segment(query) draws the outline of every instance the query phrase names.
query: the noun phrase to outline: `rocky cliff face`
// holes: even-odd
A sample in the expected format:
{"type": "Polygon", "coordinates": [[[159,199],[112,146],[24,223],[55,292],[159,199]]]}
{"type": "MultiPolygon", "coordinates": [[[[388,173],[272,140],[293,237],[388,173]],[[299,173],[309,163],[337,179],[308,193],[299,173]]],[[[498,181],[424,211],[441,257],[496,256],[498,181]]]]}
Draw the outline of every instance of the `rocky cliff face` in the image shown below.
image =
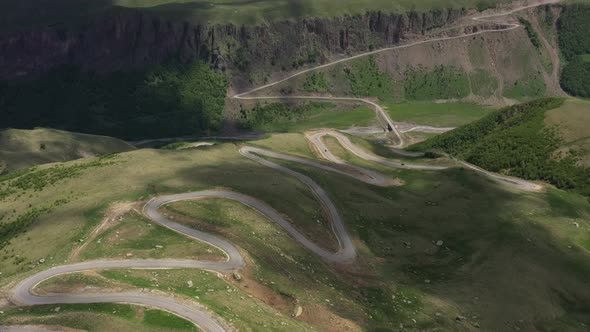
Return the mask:
{"type": "Polygon", "coordinates": [[[407,37],[424,34],[432,29],[452,23],[465,14],[463,10],[450,10],[425,13],[387,14],[376,12],[363,15],[329,18],[311,18],[294,21],[278,22],[260,26],[212,25],[194,25],[187,23],[171,22],[133,10],[111,12],[75,28],[51,27],[29,31],[23,31],[0,37],[0,80],[7,80],[30,77],[57,66],[67,64],[79,65],[85,69],[106,72],[124,69],[141,68],[151,64],[161,63],[172,56],[177,56],[183,61],[199,58],[208,61],[220,69],[237,69],[245,75],[241,76],[252,82],[263,78],[256,73],[293,69],[308,63],[320,62],[330,55],[342,53],[349,53],[392,45],[407,37]]]}

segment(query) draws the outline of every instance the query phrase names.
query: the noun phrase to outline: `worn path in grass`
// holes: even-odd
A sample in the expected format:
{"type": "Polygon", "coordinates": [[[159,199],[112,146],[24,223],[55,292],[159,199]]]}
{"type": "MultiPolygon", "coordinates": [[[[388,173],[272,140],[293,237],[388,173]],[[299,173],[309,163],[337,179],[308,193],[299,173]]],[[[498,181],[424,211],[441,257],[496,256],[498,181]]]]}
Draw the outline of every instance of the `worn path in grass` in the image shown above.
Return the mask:
{"type": "MultiPolygon", "coordinates": [[[[246,157],[295,177],[307,185],[321,203],[331,221],[333,231],[339,242],[340,248],[336,253],[329,252],[310,241],[290,225],[278,212],[268,205],[254,198],[230,191],[213,190],[158,197],[151,200],[144,206],[144,213],[154,221],[179,233],[199,241],[203,241],[219,248],[227,254],[227,260],[223,262],[169,259],[161,260],[100,260],[53,267],[29,277],[19,283],[12,291],[12,300],[19,304],[26,305],[72,303],[90,303],[121,302],[138,304],[157,308],[171,312],[192,322],[200,328],[207,331],[225,331],[229,327],[208,311],[192,303],[187,303],[168,298],[145,293],[89,294],[57,294],[46,296],[35,295],[32,290],[43,281],[59,275],[93,269],[132,268],[154,269],[171,268],[195,268],[223,272],[228,272],[241,268],[245,263],[242,255],[236,247],[224,239],[214,235],[198,231],[167,219],[157,211],[160,206],[175,201],[213,197],[221,197],[235,200],[255,209],[284,228],[296,240],[308,249],[329,262],[342,263],[352,261],[356,256],[356,251],[335,206],[325,191],[309,177],[256,155],[260,154],[268,157],[298,162],[302,162],[301,158],[289,156],[257,148],[245,147],[239,151],[246,157]]],[[[360,98],[330,97],[290,96],[245,97],[254,92],[278,84],[305,73],[357,58],[390,50],[404,48],[426,43],[463,38],[485,33],[506,31],[519,28],[518,24],[495,22],[490,19],[511,14],[517,11],[557,1],[549,0],[503,13],[477,17],[473,20],[484,22],[492,22],[505,27],[499,29],[483,30],[476,33],[453,37],[438,38],[365,53],[302,71],[276,82],[268,84],[235,96],[234,99],[324,99],[346,101],[359,101],[373,106],[385,129],[393,133],[398,141],[398,147],[402,147],[404,143],[403,138],[385,111],[377,104],[369,100],[360,98]]],[[[321,151],[328,152],[321,139],[325,135],[335,136],[341,144],[359,157],[383,163],[390,161],[364,153],[347,140],[345,136],[332,132],[326,132],[310,137],[310,141],[321,151]]],[[[306,165],[357,177],[361,171],[363,181],[371,181],[379,185],[379,179],[376,174],[357,167],[353,175],[343,170],[310,161],[305,161],[306,165]]],[[[527,190],[526,181],[510,178],[510,183],[527,190]]],[[[506,179],[474,167],[468,166],[491,177],[506,179]]],[[[335,156],[322,154],[330,160],[337,162],[335,156]]],[[[392,165],[397,168],[403,165],[392,165]]]]}

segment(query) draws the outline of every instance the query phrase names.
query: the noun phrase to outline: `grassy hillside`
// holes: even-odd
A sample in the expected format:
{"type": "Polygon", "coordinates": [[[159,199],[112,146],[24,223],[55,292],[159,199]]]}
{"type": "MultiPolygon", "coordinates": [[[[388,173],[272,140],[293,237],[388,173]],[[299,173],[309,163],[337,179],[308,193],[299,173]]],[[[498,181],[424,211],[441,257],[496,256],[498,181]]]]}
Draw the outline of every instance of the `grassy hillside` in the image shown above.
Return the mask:
{"type": "Polygon", "coordinates": [[[98,156],[133,150],[133,146],[121,140],[109,137],[74,133],[50,129],[19,130],[15,129],[0,130],[0,173],[47,163],[60,162],[93,156],[98,156]]]}
{"type": "MultiPolygon", "coordinates": [[[[17,307],[3,308],[1,326],[16,326],[21,325],[50,326],[54,328],[66,327],[88,331],[129,331],[162,332],[197,331],[196,327],[190,322],[164,311],[155,310],[126,304],[89,304],[41,305],[29,307],[17,307]]],[[[78,277],[78,282],[84,279],[78,277]]]]}
{"type": "Polygon", "coordinates": [[[451,127],[465,125],[481,118],[490,113],[493,110],[476,104],[460,103],[442,103],[420,102],[410,103],[389,104],[385,107],[393,121],[408,122],[419,124],[443,127],[451,127]]]}
{"type": "MultiPolygon", "coordinates": [[[[241,330],[309,331],[311,325],[317,330],[397,330],[402,323],[407,330],[474,331],[478,325],[483,331],[520,330],[563,331],[589,324],[590,290],[586,287],[590,264],[589,226],[590,206],[587,200],[575,194],[553,189],[545,193],[516,193],[471,172],[453,169],[441,173],[390,169],[377,165],[371,166],[406,183],[403,187],[377,188],[343,176],[287,163],[320,183],[333,198],[359,250],[358,268],[332,268],[294,242],[285,232],[246,206],[221,199],[174,203],[162,209],[181,223],[227,237],[247,253],[249,268],[241,271],[241,282],[199,270],[142,271],[125,269],[62,277],[44,282],[45,291],[89,288],[152,289],[200,302],[241,330]],[[290,317],[298,305],[304,310],[298,319],[290,317]]],[[[0,198],[3,226],[28,219],[0,250],[1,286],[29,274],[69,260],[71,252],[87,241],[88,245],[80,257],[120,257],[130,253],[139,257],[173,257],[202,256],[207,250],[176,234],[165,234],[156,243],[158,229],[132,212],[122,216],[110,230],[92,240],[87,235],[104,218],[110,202],[146,200],[153,195],[219,187],[229,188],[260,198],[290,218],[296,227],[323,244],[330,233],[309,190],[291,177],[242,158],[234,144],[219,144],[205,149],[177,151],[143,150],[128,152],[92,164],[87,160],[68,162],[60,167],[46,166],[0,180],[0,189],[19,188],[0,198]],[[26,218],[31,206],[41,207],[59,199],[57,203],[26,218]]],[[[76,313],[88,309],[104,318],[101,309],[62,307],[60,313],[43,311],[38,320],[83,328],[86,316],[76,313]]],[[[301,134],[278,135],[285,145],[270,144],[278,149],[290,144],[311,153],[301,134]]],[[[31,316],[19,320],[19,308],[9,310],[11,322],[22,323],[36,321],[31,316]]]]}
{"type": "Polygon", "coordinates": [[[506,33],[482,35],[471,38],[452,40],[442,43],[428,43],[408,48],[394,50],[341,63],[305,74],[260,92],[260,94],[276,93],[300,95],[312,93],[339,96],[376,97],[383,103],[424,102],[443,100],[485,104],[506,104],[506,100],[528,100],[558,93],[552,88],[558,84],[551,79],[551,68],[545,64],[547,49],[535,45],[524,29],[517,29],[506,33]]]}
{"type": "Polygon", "coordinates": [[[418,144],[411,148],[418,150],[436,149],[444,151],[489,170],[530,179],[547,181],[561,188],[571,189],[590,196],[590,170],[587,166],[588,152],[588,140],[590,136],[590,129],[580,121],[588,121],[590,108],[588,103],[579,101],[565,101],[561,99],[550,98],[537,100],[496,111],[478,121],[418,144]]]}
{"type": "Polygon", "coordinates": [[[363,13],[369,11],[404,12],[412,10],[423,11],[450,8],[473,8],[484,9],[492,7],[499,3],[506,3],[508,0],[422,0],[418,1],[410,0],[343,0],[305,0],[301,1],[285,0],[264,0],[260,1],[238,0],[219,0],[215,1],[203,0],[89,0],[85,1],[65,0],[25,0],[17,2],[4,0],[0,6],[0,11],[11,15],[4,15],[0,22],[0,29],[24,28],[31,26],[60,24],[72,22],[78,22],[87,18],[104,12],[115,7],[126,8],[139,8],[158,15],[170,18],[195,22],[251,24],[309,16],[332,16],[363,13]]]}
{"type": "Polygon", "coordinates": [[[213,131],[219,128],[222,118],[227,83],[223,75],[215,72],[207,65],[199,61],[185,65],[174,62],[156,66],[144,71],[116,72],[106,75],[99,75],[71,67],[56,68],[36,80],[23,82],[0,82],[0,109],[2,109],[2,126],[17,128],[50,127],[73,131],[112,136],[131,140],[135,139],[191,135],[213,131]]]}
{"type": "Polygon", "coordinates": [[[545,121],[545,125],[549,127],[557,127],[559,137],[561,141],[560,151],[564,153],[574,153],[579,157],[578,164],[582,166],[586,166],[590,167],[590,130],[587,125],[590,124],[590,101],[575,99],[568,99],[562,106],[546,112],[545,121]]]}

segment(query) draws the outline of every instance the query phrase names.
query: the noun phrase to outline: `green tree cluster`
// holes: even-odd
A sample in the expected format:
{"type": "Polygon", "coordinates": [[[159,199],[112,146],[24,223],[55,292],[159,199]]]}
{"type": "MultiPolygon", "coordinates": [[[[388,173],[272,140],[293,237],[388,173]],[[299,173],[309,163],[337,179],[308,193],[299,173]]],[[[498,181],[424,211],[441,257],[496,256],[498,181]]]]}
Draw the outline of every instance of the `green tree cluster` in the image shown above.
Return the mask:
{"type": "Polygon", "coordinates": [[[207,65],[201,62],[196,62],[184,65],[174,61],[143,71],[118,72],[102,75],[84,71],[77,67],[67,66],[55,69],[35,80],[15,83],[0,83],[0,111],[2,119],[2,127],[31,128],[41,126],[57,128],[66,130],[106,135],[129,139],[153,138],[171,136],[193,135],[217,129],[221,123],[227,84],[223,75],[216,73],[207,65]]]}
{"type": "Polygon", "coordinates": [[[303,89],[307,92],[327,92],[329,88],[328,83],[324,74],[325,73],[313,73],[307,76],[303,84],[303,89]]]}
{"type": "Polygon", "coordinates": [[[370,96],[377,97],[384,101],[388,101],[392,99],[393,89],[393,82],[391,78],[388,74],[381,72],[374,56],[370,56],[364,59],[355,60],[352,65],[344,68],[344,72],[350,84],[352,94],[358,97],[365,97],[370,96]]]}
{"type": "Polygon", "coordinates": [[[475,122],[413,146],[413,150],[441,150],[491,171],[497,172],[532,180],[543,180],[551,183],[560,188],[571,189],[586,195],[590,195],[590,169],[576,166],[577,159],[575,154],[558,155],[554,154],[562,143],[554,128],[547,128],[544,124],[544,115],[546,111],[558,107],[563,103],[563,99],[555,98],[545,98],[506,108],[495,112],[475,122]]]}
{"type": "Polygon", "coordinates": [[[523,25],[532,44],[538,49],[542,46],[541,45],[540,39],[537,33],[534,29],[529,21],[521,17],[519,17],[519,22],[523,25]]]}
{"type": "Polygon", "coordinates": [[[266,125],[298,121],[303,119],[312,112],[327,109],[331,109],[335,107],[335,104],[310,102],[293,107],[283,103],[275,103],[263,105],[259,104],[248,110],[241,108],[240,113],[239,126],[244,129],[257,129],[266,125]]]}
{"type": "Polygon", "coordinates": [[[527,98],[542,97],[545,93],[547,89],[542,76],[538,73],[529,72],[522,78],[511,83],[507,82],[505,84],[503,94],[506,97],[514,99],[522,99],[527,98]]]}
{"type": "Polygon", "coordinates": [[[432,70],[428,70],[421,66],[410,68],[405,72],[405,93],[406,99],[413,100],[426,100],[445,99],[462,98],[468,96],[470,92],[469,83],[469,79],[467,74],[451,66],[439,65],[432,70]]]}
{"type": "Polygon", "coordinates": [[[564,67],[561,76],[561,85],[565,91],[572,95],[581,97],[590,98],[590,62],[585,60],[581,57],[576,57],[565,66],[564,67]]]}
{"type": "Polygon", "coordinates": [[[577,4],[566,6],[558,21],[559,46],[566,62],[561,75],[561,84],[563,89],[570,94],[587,98],[590,97],[590,61],[587,61],[588,54],[590,54],[590,24],[590,5],[577,4]]]}

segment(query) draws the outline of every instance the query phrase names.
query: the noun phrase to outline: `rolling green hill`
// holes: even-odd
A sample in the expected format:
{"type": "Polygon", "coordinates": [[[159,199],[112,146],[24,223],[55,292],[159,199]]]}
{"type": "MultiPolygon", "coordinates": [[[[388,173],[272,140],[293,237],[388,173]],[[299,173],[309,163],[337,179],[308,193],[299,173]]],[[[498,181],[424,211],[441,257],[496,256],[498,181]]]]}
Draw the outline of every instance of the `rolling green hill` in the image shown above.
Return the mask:
{"type": "MultiPolygon", "coordinates": [[[[219,199],[175,203],[163,208],[190,227],[224,236],[251,256],[252,267],[241,271],[242,282],[198,270],[109,270],[90,275],[67,275],[46,281],[46,291],[88,289],[154,290],[201,303],[240,330],[285,331],[328,330],[325,324],[332,324],[344,330],[385,331],[408,325],[407,330],[476,331],[476,324],[483,331],[523,330],[528,331],[577,331],[581,324],[589,324],[590,290],[585,286],[590,269],[589,202],[578,195],[551,188],[547,193],[516,193],[473,173],[454,168],[440,173],[393,169],[375,164],[374,169],[406,182],[405,186],[380,188],[340,175],[284,161],[283,165],[308,175],[320,184],[334,200],[360,251],[355,270],[341,270],[321,261],[261,214],[240,203],[219,199]],[[303,307],[304,315],[293,319],[292,314],[297,305],[303,307]],[[195,287],[186,286],[189,280],[195,282],[195,287]],[[269,298],[280,302],[262,302],[269,298]],[[457,322],[457,316],[468,317],[457,322]]],[[[0,271],[0,287],[19,281],[27,275],[70,260],[71,254],[88,242],[80,258],[125,259],[130,252],[136,258],[168,257],[172,258],[207,257],[208,246],[163,229],[131,210],[95,239],[90,234],[109,214],[111,203],[142,201],[154,195],[185,192],[201,188],[227,188],[258,198],[291,218],[294,226],[314,238],[326,240],[331,231],[321,215],[321,207],[301,181],[242,157],[234,143],[221,143],[206,149],[178,151],[143,149],[96,160],[71,161],[60,165],[48,165],[25,171],[17,176],[0,178],[0,232],[0,271]]],[[[52,306],[3,309],[2,323],[23,324],[58,324],[83,329],[99,320],[97,330],[113,330],[113,323],[124,329],[142,316],[115,306],[62,306],[59,312],[52,306]]],[[[313,159],[314,154],[301,134],[273,135],[271,148],[283,153],[287,147],[301,147],[313,159]]],[[[146,330],[143,323],[134,330],[146,330]]]]}
{"type": "Polygon", "coordinates": [[[98,156],[113,153],[134,150],[133,146],[121,140],[109,137],[74,133],[50,129],[43,129],[25,130],[9,129],[0,132],[0,173],[47,163],[67,161],[92,156],[98,156]]]}
{"type": "Polygon", "coordinates": [[[587,167],[590,154],[590,129],[587,125],[590,115],[590,103],[577,100],[566,100],[555,98],[546,98],[502,109],[491,114],[475,122],[413,146],[413,150],[427,150],[432,149],[444,151],[488,170],[507,174],[528,179],[547,181],[561,188],[571,189],[590,196],[590,168],[587,167]]]}

